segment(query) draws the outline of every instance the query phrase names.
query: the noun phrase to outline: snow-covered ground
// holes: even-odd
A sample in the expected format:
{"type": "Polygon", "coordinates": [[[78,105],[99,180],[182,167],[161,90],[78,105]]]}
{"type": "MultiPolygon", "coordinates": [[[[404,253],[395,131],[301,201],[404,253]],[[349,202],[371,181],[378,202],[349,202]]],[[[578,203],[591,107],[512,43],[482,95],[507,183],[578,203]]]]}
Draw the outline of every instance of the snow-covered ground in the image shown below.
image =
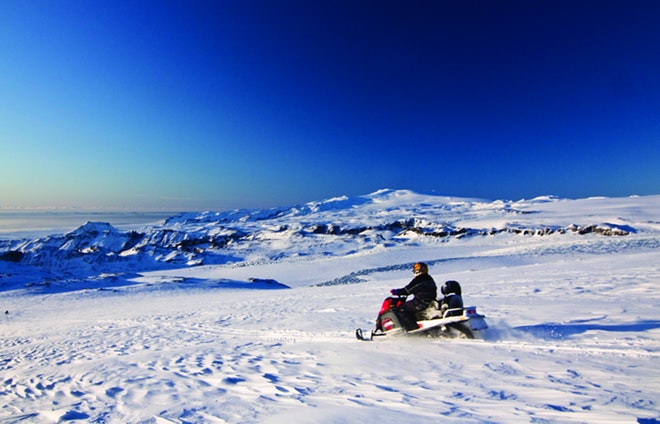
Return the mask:
{"type": "Polygon", "coordinates": [[[660,196],[569,200],[549,197],[514,202],[448,198],[401,191],[383,191],[355,198],[340,198],[274,210],[181,214],[160,225],[123,232],[101,223],[90,223],[70,233],[37,239],[0,242],[0,290],[2,314],[0,321],[0,422],[193,423],[389,423],[412,422],[465,423],[660,423],[660,196]],[[437,283],[454,278],[462,283],[465,301],[485,314],[490,327],[478,340],[443,340],[411,337],[361,342],[353,337],[356,327],[371,329],[383,298],[410,280],[412,262],[426,260],[437,283]]]}

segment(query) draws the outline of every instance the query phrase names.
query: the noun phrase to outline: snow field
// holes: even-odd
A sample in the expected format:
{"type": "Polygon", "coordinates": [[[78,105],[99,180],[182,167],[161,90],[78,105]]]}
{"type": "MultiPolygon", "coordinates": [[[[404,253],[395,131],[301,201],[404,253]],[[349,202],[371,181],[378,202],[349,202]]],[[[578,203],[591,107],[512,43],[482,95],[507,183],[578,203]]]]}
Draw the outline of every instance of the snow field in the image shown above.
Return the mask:
{"type": "MultiPolygon", "coordinates": [[[[377,272],[360,284],[317,287],[303,286],[287,290],[231,290],[169,286],[63,293],[37,298],[17,292],[9,294],[12,312],[3,318],[0,395],[5,405],[0,411],[5,421],[57,422],[76,419],[100,422],[396,422],[402,420],[444,422],[634,422],[638,418],[658,418],[660,376],[657,367],[659,332],[657,285],[660,275],[656,251],[623,254],[467,259],[431,267],[437,281],[454,277],[463,283],[467,303],[478,305],[492,326],[480,341],[442,341],[430,339],[399,339],[365,343],[354,340],[354,327],[370,328],[382,298],[409,276],[402,271],[377,272]]],[[[277,263],[272,272],[287,268],[277,263]]]]}
{"type": "Polygon", "coordinates": [[[5,251],[23,250],[28,262],[0,261],[0,333],[0,423],[53,423],[73,421],[99,423],[387,423],[416,422],[459,423],[660,423],[660,236],[659,197],[565,200],[548,197],[516,202],[483,202],[387,190],[358,198],[342,198],[275,210],[193,214],[174,217],[163,226],[146,231],[144,240],[175,237],[176,244],[145,244],[130,250],[133,261],[116,261],[128,235],[105,225],[91,223],[64,237],[4,242],[5,251]],[[491,326],[476,340],[459,341],[422,338],[394,338],[363,343],[354,339],[355,328],[371,329],[383,299],[410,280],[412,262],[426,261],[438,285],[450,278],[461,282],[466,306],[476,305],[491,326]],[[607,236],[597,233],[547,232],[543,229],[567,228],[573,224],[629,230],[625,236],[607,236]],[[232,232],[246,232],[223,248],[205,246],[205,236],[220,231],[218,221],[232,232]],[[480,230],[482,235],[438,237],[423,234],[447,226],[480,230]],[[383,231],[373,228],[361,233],[315,233],[310,228],[349,228],[353,225],[366,228],[374,224],[390,225],[383,231]],[[423,225],[397,232],[397,225],[412,216],[423,225]],[[186,263],[186,245],[195,241],[194,261],[186,263]],[[488,228],[526,229],[527,236],[515,231],[489,233],[488,228]],[[158,262],[168,255],[185,261],[170,263],[158,262]]]}

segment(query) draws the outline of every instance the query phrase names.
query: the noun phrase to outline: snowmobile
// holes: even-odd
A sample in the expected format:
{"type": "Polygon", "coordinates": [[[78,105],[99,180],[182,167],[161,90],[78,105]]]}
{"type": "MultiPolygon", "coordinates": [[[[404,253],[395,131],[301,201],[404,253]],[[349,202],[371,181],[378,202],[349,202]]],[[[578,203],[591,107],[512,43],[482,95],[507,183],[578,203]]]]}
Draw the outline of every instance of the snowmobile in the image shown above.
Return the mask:
{"type": "Polygon", "coordinates": [[[375,330],[363,330],[359,328],[355,332],[357,340],[370,341],[380,337],[387,336],[406,335],[413,336],[417,335],[426,337],[475,339],[475,332],[488,328],[484,315],[479,314],[475,306],[446,309],[441,307],[441,301],[435,301],[426,309],[416,314],[416,322],[410,323],[402,307],[406,300],[405,296],[387,297],[382,305],[377,318],[375,330]]]}

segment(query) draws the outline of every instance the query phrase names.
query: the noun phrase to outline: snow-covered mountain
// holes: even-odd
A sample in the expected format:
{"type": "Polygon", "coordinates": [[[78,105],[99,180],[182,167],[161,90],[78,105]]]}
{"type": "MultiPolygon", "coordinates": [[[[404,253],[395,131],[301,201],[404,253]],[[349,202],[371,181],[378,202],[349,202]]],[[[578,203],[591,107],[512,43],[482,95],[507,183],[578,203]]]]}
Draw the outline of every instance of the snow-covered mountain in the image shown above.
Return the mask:
{"type": "Polygon", "coordinates": [[[158,225],[119,230],[106,223],[87,223],[68,233],[39,238],[0,242],[0,337],[0,423],[56,423],[72,421],[100,423],[390,423],[413,422],[456,423],[660,423],[660,243],[660,196],[568,200],[549,196],[515,201],[450,198],[403,191],[383,190],[366,196],[342,197],[285,208],[180,214],[158,225]],[[382,299],[411,280],[411,263],[425,260],[435,281],[459,280],[465,301],[485,314],[490,327],[476,340],[450,340],[404,337],[368,342],[355,340],[355,328],[371,329],[382,299]]]}
{"type": "MultiPolygon", "coordinates": [[[[568,200],[545,196],[529,200],[511,201],[488,201],[420,194],[405,190],[381,190],[368,195],[355,197],[340,197],[301,205],[263,210],[239,210],[219,212],[185,213],[167,219],[162,225],[121,232],[107,223],[88,222],[70,233],[32,240],[0,241],[0,260],[42,269],[45,281],[81,279],[123,273],[187,266],[238,263],[254,263],[306,256],[341,256],[390,248],[424,244],[435,244],[468,237],[486,237],[503,234],[537,237],[555,235],[571,237],[589,234],[608,236],[623,236],[657,230],[656,225],[648,222],[637,222],[626,214],[630,211],[655,207],[658,199],[633,197],[617,200],[614,210],[609,199],[568,200]],[[557,215],[557,209],[574,212],[557,215]]],[[[36,273],[31,271],[27,281],[18,277],[0,279],[0,288],[23,283],[40,284],[44,281],[34,281],[36,273]]]]}

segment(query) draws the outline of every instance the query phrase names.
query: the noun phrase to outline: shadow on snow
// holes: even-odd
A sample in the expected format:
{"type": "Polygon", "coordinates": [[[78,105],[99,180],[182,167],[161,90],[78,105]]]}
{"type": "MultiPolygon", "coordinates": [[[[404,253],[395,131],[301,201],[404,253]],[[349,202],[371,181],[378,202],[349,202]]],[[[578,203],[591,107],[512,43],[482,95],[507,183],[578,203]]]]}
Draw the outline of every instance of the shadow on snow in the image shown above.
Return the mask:
{"type": "Polygon", "coordinates": [[[513,330],[527,333],[535,337],[552,340],[559,340],[590,331],[627,332],[642,332],[660,328],[660,320],[643,320],[632,323],[622,324],[610,324],[588,323],[583,321],[563,323],[547,323],[535,325],[514,327],[513,330]]]}

